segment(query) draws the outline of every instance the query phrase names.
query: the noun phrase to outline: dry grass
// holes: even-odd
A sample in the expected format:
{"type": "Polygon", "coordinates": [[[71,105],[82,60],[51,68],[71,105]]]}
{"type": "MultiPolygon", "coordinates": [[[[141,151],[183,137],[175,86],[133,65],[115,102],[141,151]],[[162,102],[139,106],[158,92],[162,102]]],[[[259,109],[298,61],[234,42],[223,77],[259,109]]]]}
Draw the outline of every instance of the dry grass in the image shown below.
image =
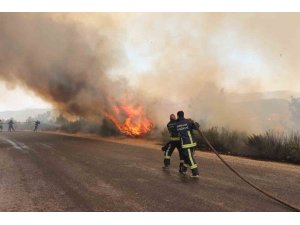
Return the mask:
{"type": "MultiPolygon", "coordinates": [[[[250,158],[275,161],[295,163],[300,164],[300,132],[284,133],[280,133],[270,130],[262,134],[256,134],[248,135],[247,133],[234,130],[227,128],[212,127],[207,129],[203,129],[204,134],[215,148],[219,152],[224,154],[242,156],[250,158]]],[[[202,138],[195,132],[198,145],[200,150],[209,150],[209,148],[202,138]]],[[[162,133],[163,138],[162,139],[165,143],[168,139],[168,133],[166,129],[162,133]]]]}
{"type": "Polygon", "coordinates": [[[258,135],[254,134],[248,137],[247,141],[247,145],[256,152],[257,158],[271,160],[279,161],[283,161],[295,163],[300,163],[300,136],[299,132],[293,132],[289,134],[281,133],[269,130],[263,134],[258,135]]]}

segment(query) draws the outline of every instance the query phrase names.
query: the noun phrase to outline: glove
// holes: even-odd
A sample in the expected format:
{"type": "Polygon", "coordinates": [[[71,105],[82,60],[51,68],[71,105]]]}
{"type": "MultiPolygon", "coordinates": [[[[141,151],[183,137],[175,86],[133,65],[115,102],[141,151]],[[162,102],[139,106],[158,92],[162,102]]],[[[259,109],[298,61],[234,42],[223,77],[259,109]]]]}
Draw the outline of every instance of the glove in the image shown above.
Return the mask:
{"type": "Polygon", "coordinates": [[[195,122],[194,123],[195,126],[198,130],[200,127],[199,123],[195,122]]]}
{"type": "Polygon", "coordinates": [[[168,148],[170,144],[170,142],[168,142],[168,143],[164,145],[161,149],[162,151],[166,151],[168,148]]]}
{"type": "Polygon", "coordinates": [[[166,151],[166,149],[167,145],[163,146],[161,149],[162,151],[166,151]]]}

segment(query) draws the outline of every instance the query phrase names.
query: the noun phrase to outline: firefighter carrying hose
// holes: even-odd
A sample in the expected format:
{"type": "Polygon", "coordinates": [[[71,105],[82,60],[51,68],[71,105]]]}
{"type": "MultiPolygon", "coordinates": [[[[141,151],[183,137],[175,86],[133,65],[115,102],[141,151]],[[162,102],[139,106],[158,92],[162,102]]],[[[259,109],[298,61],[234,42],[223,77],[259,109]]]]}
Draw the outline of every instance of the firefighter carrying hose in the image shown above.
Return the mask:
{"type": "Polygon", "coordinates": [[[189,166],[192,172],[191,178],[198,178],[199,176],[197,165],[194,158],[194,152],[197,144],[194,137],[193,130],[195,130],[199,129],[199,124],[190,119],[185,119],[184,117],[184,113],[183,111],[179,111],[178,113],[177,111],[178,120],[176,124],[176,128],[180,138],[182,151],[184,160],[184,163],[182,169],[182,173],[186,174],[189,166]]]}
{"type": "Polygon", "coordinates": [[[179,171],[181,174],[182,170],[183,162],[183,157],[182,153],[180,140],[176,127],[177,122],[176,118],[174,114],[171,114],[170,116],[170,120],[167,125],[167,128],[169,132],[170,136],[170,140],[166,145],[162,147],[162,149],[164,152],[164,165],[163,169],[169,169],[171,156],[175,148],[177,148],[179,153],[180,162],[179,167],[179,171]]]}

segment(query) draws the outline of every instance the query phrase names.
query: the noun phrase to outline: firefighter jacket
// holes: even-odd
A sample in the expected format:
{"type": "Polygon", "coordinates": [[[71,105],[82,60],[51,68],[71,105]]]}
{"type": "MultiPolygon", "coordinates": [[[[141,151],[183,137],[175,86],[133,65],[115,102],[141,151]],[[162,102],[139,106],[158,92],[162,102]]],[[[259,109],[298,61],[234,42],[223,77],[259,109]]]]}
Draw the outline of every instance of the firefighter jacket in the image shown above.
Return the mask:
{"type": "Polygon", "coordinates": [[[178,135],[177,128],[176,129],[177,121],[178,120],[171,120],[167,125],[168,130],[170,135],[170,140],[173,141],[179,141],[180,139],[178,135]]]}
{"type": "Polygon", "coordinates": [[[196,129],[194,130],[198,129],[193,120],[189,119],[181,118],[183,119],[179,119],[177,122],[176,128],[180,138],[181,142],[182,148],[192,148],[196,146],[197,144],[195,140],[195,135],[194,137],[193,130],[196,129]]]}

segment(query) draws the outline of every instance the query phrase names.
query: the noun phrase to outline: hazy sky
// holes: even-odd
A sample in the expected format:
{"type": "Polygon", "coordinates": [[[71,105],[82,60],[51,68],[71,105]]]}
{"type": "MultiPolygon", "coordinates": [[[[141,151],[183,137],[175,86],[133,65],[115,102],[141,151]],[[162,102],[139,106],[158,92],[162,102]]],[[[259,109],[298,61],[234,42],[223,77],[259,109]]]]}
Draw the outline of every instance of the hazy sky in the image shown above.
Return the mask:
{"type": "Polygon", "coordinates": [[[0,82],[0,111],[21,110],[21,109],[34,108],[51,108],[51,105],[44,101],[33,93],[21,87],[9,88],[2,82],[0,82]]]}
{"type": "MultiPolygon", "coordinates": [[[[298,23],[300,19],[300,13],[262,13],[258,14],[248,13],[220,13],[216,14],[202,13],[194,14],[190,13],[156,14],[145,14],[141,13],[129,14],[124,13],[120,14],[109,14],[110,19],[118,31],[117,35],[122,47],[123,55],[127,59],[110,69],[109,74],[113,77],[123,76],[128,78],[130,85],[141,85],[140,77],[156,75],[162,72],[170,72],[168,68],[177,67],[181,77],[188,76],[184,71],[195,70],[196,65],[200,68],[208,65],[217,69],[213,72],[217,74],[215,79],[219,86],[230,92],[272,91],[277,90],[284,90],[299,91],[298,84],[300,80],[298,76],[300,55],[300,27],[298,23]]],[[[8,88],[4,83],[0,81],[0,111],[35,107],[39,108],[50,107],[50,105],[29,91],[21,87],[12,86],[8,88]]],[[[55,18],[63,22],[66,18],[75,22],[84,24],[92,29],[101,31],[103,23],[103,14],[74,14],[66,16],[58,14],[55,18]]],[[[212,75],[208,73],[200,76],[208,78],[212,75]]]]}

